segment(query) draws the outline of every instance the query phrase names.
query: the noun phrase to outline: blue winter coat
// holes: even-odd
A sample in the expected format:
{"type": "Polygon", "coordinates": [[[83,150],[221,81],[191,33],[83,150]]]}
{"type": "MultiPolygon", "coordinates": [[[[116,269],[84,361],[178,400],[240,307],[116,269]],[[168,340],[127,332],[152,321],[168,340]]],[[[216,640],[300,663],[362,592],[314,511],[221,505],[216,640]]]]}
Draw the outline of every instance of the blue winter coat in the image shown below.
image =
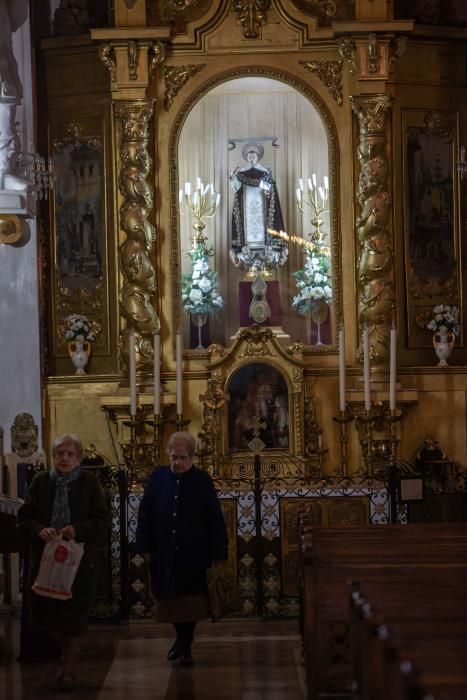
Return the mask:
{"type": "Polygon", "coordinates": [[[206,570],[215,561],[227,559],[228,546],[227,533],[220,505],[211,479],[207,473],[193,466],[188,471],[181,474],[174,474],[169,466],[159,466],[152,474],[146,484],[139,510],[136,534],[136,551],[151,554],[150,570],[152,591],[156,597],[166,597],[174,590],[176,595],[206,594],[206,570]]]}

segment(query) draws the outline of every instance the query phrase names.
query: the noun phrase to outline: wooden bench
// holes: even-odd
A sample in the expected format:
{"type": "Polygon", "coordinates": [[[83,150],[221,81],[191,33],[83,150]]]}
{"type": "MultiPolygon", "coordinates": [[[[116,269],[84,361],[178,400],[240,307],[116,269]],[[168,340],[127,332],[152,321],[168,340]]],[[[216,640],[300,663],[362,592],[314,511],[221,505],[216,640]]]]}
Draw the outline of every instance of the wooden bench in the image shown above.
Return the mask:
{"type": "Polygon", "coordinates": [[[350,630],[354,694],[361,700],[398,700],[406,698],[416,698],[441,697],[445,700],[462,700],[467,697],[467,669],[466,665],[467,633],[465,620],[431,622],[428,617],[419,626],[397,619],[395,611],[388,610],[390,616],[398,625],[397,633],[382,611],[376,611],[365,596],[354,587],[350,599],[350,630]]]}
{"type": "Polygon", "coordinates": [[[334,527],[310,526],[305,516],[301,519],[300,528],[301,544],[300,553],[301,622],[308,691],[308,697],[317,698],[328,693],[347,695],[351,690],[350,646],[349,633],[348,588],[349,581],[361,581],[374,605],[382,605],[385,611],[398,608],[413,625],[421,628],[426,620],[455,622],[456,615],[467,618],[467,598],[464,592],[467,588],[467,524],[457,523],[334,527]],[[449,609],[444,601],[450,601],[449,609]]]}

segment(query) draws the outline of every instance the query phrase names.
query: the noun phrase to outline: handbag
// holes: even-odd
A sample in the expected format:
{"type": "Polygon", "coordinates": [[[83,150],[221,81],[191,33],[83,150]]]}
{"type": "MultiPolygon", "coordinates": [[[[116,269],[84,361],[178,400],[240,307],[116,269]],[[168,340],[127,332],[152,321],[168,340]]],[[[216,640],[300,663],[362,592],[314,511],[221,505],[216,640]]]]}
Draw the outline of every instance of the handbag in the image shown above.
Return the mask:
{"type": "Polygon", "coordinates": [[[80,562],[84,552],[84,544],[78,543],[74,540],[63,540],[61,536],[46,543],[43,550],[38,573],[32,589],[37,594],[46,597],[61,600],[67,600],[73,597],[71,589],[77,573],[80,562]]]}
{"type": "Polygon", "coordinates": [[[226,616],[239,610],[242,601],[237,584],[233,576],[227,572],[221,567],[215,567],[207,569],[207,580],[209,604],[212,621],[217,621],[226,616]]]}

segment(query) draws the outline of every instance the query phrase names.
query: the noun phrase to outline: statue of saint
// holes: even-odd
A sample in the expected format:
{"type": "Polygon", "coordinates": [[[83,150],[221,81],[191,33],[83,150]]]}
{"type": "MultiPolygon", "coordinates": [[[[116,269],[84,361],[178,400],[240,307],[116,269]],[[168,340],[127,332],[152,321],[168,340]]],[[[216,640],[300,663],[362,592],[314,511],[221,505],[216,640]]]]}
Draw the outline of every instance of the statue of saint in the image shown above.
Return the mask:
{"type": "Polygon", "coordinates": [[[18,69],[18,65],[13,52],[12,35],[26,20],[28,15],[28,0],[0,0],[0,189],[13,190],[25,190],[28,183],[14,173],[16,166],[15,158],[19,150],[19,139],[16,127],[16,108],[23,96],[23,91],[18,69]]]}
{"type": "Polygon", "coordinates": [[[246,144],[241,151],[249,166],[234,169],[229,177],[234,193],[234,200],[232,214],[232,237],[231,258],[236,267],[253,270],[263,270],[283,265],[287,257],[287,246],[284,240],[270,235],[266,229],[284,230],[284,225],[279,198],[275,182],[270,168],[264,166],[259,162],[264,154],[263,145],[253,141],[246,144]]]}

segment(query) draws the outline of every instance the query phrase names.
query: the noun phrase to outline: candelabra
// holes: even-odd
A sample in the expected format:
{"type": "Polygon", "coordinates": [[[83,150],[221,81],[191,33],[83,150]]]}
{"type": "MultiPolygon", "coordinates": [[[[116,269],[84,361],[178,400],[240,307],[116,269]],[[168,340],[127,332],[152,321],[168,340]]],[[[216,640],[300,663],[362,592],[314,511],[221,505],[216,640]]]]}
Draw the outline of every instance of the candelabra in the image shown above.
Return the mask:
{"type": "Polygon", "coordinates": [[[53,192],[57,175],[53,159],[50,155],[46,163],[46,159],[38,153],[22,152],[18,154],[17,167],[21,175],[25,177],[28,183],[28,189],[35,198],[43,199],[47,199],[49,190],[53,192]]]}
{"type": "Polygon", "coordinates": [[[188,211],[187,215],[194,219],[193,227],[195,231],[193,238],[193,244],[204,242],[206,240],[203,234],[206,219],[214,217],[219,206],[220,200],[220,193],[216,192],[212,183],[205,186],[198,176],[196,189],[192,192],[192,187],[190,182],[185,182],[185,188],[179,190],[179,206],[181,215],[185,215],[183,209],[183,203],[188,211]]]}
{"type": "Polygon", "coordinates": [[[348,423],[354,419],[354,416],[348,413],[346,405],[344,409],[340,411],[339,416],[334,416],[333,420],[340,424],[340,435],[341,457],[341,463],[340,476],[344,477],[348,477],[348,456],[347,447],[348,443],[347,428],[348,423]]]}
{"type": "Polygon", "coordinates": [[[165,424],[169,422],[162,410],[159,414],[152,414],[153,405],[138,405],[134,414],[130,413],[130,406],[103,406],[103,409],[116,428],[119,436],[119,442],[126,468],[129,484],[133,487],[143,483],[160,461],[160,455],[165,424]],[[129,428],[129,440],[128,433],[118,429],[119,425],[129,428]],[[152,430],[152,437],[150,431],[148,427],[152,430]]]}
{"type": "Polygon", "coordinates": [[[316,174],[312,173],[312,178],[307,178],[307,189],[304,188],[304,184],[302,179],[299,180],[299,186],[296,190],[297,207],[303,213],[312,215],[311,222],[315,229],[310,235],[311,240],[316,244],[321,246],[324,245],[323,233],[320,228],[324,222],[320,215],[328,212],[327,205],[329,194],[329,184],[328,177],[324,175],[323,185],[317,186],[316,174]]]}

